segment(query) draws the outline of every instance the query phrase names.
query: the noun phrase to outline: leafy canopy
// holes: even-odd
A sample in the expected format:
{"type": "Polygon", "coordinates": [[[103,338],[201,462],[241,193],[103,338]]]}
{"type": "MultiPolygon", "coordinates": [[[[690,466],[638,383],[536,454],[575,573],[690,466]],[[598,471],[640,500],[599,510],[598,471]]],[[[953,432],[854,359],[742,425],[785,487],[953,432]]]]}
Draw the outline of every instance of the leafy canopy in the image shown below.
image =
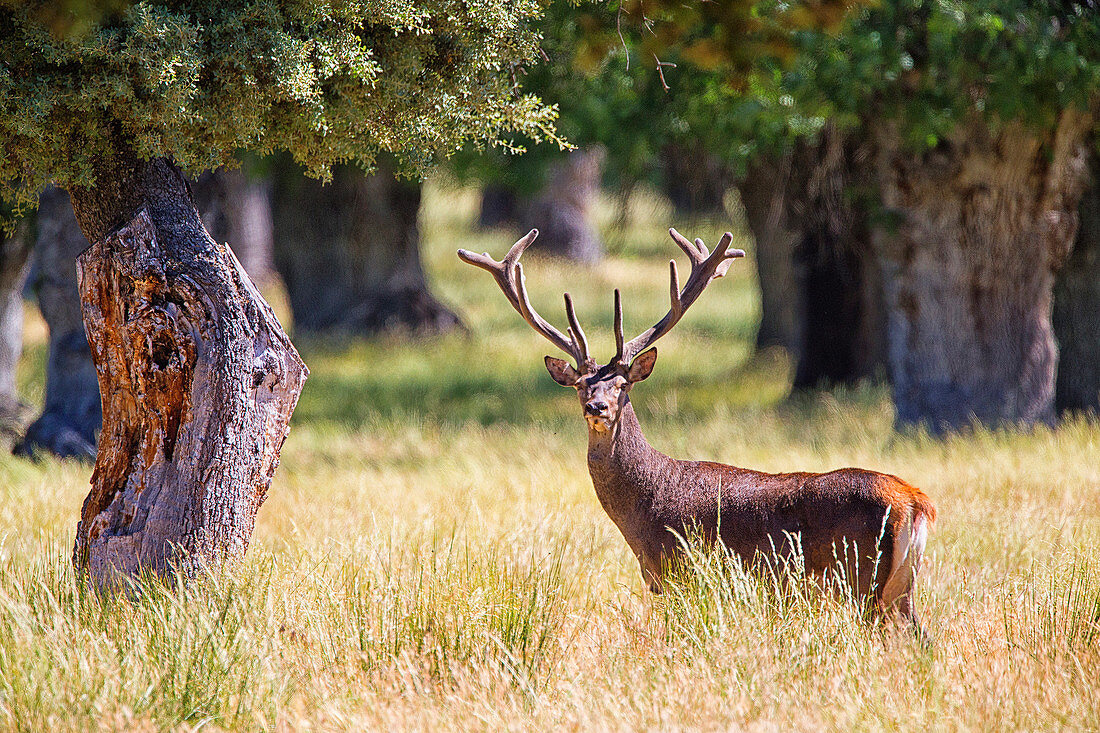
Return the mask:
{"type": "Polygon", "coordinates": [[[239,149],[265,154],[282,148],[315,175],[324,175],[332,162],[353,161],[369,167],[378,152],[391,152],[408,171],[419,172],[467,140],[499,142],[513,132],[535,140],[555,137],[552,109],[518,91],[511,72],[537,52],[537,36],[528,25],[539,15],[539,0],[66,0],[0,0],[0,197],[29,204],[38,190],[51,181],[64,186],[93,184],[96,163],[118,154],[169,157],[190,172],[227,163],[239,149]]]}
{"type": "Polygon", "coordinates": [[[1095,0],[882,0],[853,14],[840,33],[826,34],[809,30],[793,33],[797,61],[785,69],[763,65],[757,76],[760,94],[772,110],[793,118],[832,118],[853,125],[880,118],[896,119],[905,142],[916,150],[934,147],[964,121],[979,118],[994,126],[1017,122],[1041,130],[1050,128],[1061,112],[1072,107],[1086,112],[1100,101],[1100,9],[1095,0]]]}
{"type": "MultiPolygon", "coordinates": [[[[722,2],[685,2],[681,0],[623,0],[619,2],[552,3],[539,25],[545,62],[524,71],[523,87],[559,109],[558,130],[576,147],[599,145],[607,151],[605,174],[613,182],[659,181],[663,150],[671,144],[690,149],[705,146],[733,164],[793,134],[789,127],[796,122],[781,115],[763,115],[768,102],[750,90],[763,58],[779,68],[797,57],[796,31],[837,32],[853,3],[849,0],[726,0],[722,2]]],[[[542,185],[549,161],[561,156],[553,145],[534,145],[520,158],[498,154],[482,157],[465,156],[458,162],[459,175],[501,181],[511,189],[530,194],[542,185]]]]}

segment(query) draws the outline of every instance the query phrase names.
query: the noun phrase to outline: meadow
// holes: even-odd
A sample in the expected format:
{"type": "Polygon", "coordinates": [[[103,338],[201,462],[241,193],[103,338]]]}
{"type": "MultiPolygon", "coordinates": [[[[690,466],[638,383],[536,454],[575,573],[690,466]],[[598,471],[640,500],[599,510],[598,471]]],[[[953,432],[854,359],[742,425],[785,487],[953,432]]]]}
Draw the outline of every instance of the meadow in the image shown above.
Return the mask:
{"type": "MultiPolygon", "coordinates": [[[[832,597],[775,592],[767,580],[745,575],[718,553],[695,553],[689,578],[659,599],[645,592],[634,558],[593,494],[585,462],[586,433],[575,395],[551,382],[541,362],[549,347],[509,306],[488,275],[461,263],[453,252],[461,247],[501,256],[512,242],[506,234],[472,232],[473,195],[432,188],[423,214],[425,258],[438,296],[462,312],[469,332],[427,339],[295,340],[312,370],[244,566],[179,588],[150,582],[132,596],[98,597],[73,578],[69,555],[91,468],[84,464],[0,458],[0,728],[16,730],[306,730],[469,729],[482,730],[977,730],[1100,729],[1100,422],[1076,418],[1054,429],[975,431],[942,440],[894,431],[888,390],[878,384],[789,396],[790,365],[784,354],[751,348],[758,308],[752,262],[738,261],[660,344],[656,371],[632,396],[650,443],[676,457],[711,459],[769,471],[865,467],[898,475],[927,491],[940,511],[921,577],[918,605],[935,644],[926,650],[903,629],[869,629],[854,606],[832,597]]],[[[644,330],[667,310],[667,258],[678,252],[664,231],[670,223],[713,244],[728,222],[674,222],[658,201],[640,200],[604,263],[588,270],[530,256],[526,268],[532,298],[541,314],[562,325],[561,291],[570,290],[598,357],[611,354],[611,288],[623,288],[627,332],[644,330]]],[[[45,349],[42,327],[31,314],[20,378],[25,399],[39,402],[45,349]]]]}

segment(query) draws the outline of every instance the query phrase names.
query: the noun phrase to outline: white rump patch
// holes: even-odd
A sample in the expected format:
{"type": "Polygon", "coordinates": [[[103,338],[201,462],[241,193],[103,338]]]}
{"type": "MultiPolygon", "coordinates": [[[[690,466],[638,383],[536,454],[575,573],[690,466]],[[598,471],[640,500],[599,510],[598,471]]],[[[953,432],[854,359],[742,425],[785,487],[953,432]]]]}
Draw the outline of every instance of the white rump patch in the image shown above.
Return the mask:
{"type": "Polygon", "coordinates": [[[885,608],[889,608],[900,598],[904,596],[910,591],[921,561],[929,533],[928,521],[924,514],[919,514],[913,519],[913,510],[910,508],[908,520],[900,523],[894,542],[891,570],[882,592],[882,603],[885,608]]]}

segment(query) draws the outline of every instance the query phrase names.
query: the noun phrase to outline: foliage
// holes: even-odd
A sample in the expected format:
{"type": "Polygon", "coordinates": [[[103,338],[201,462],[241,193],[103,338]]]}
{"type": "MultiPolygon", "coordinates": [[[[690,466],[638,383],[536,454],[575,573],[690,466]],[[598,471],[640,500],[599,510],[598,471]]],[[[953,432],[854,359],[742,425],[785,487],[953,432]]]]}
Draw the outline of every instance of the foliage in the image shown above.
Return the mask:
{"type": "Polygon", "coordinates": [[[810,31],[797,32],[798,60],[787,74],[773,69],[771,92],[808,113],[854,123],[882,116],[899,120],[906,142],[917,148],[934,147],[962,122],[977,116],[995,125],[1018,121],[1037,128],[1049,128],[1060,111],[1073,107],[1085,111],[1097,104],[1100,87],[1100,9],[1094,0],[888,0],[859,10],[840,34],[831,35],[810,31]]]}
{"type": "MultiPolygon", "coordinates": [[[[793,31],[811,29],[827,34],[838,28],[850,3],[836,1],[779,3],[768,0],[738,0],[734,2],[684,3],[677,0],[626,0],[614,3],[551,4],[539,26],[543,39],[544,62],[525,70],[523,87],[559,109],[558,130],[575,147],[601,146],[607,150],[607,176],[610,183],[657,182],[661,175],[660,160],[665,148],[675,143],[689,148],[702,144],[735,166],[797,132],[799,122],[782,115],[765,114],[771,101],[750,89],[758,66],[766,60],[779,68],[796,54],[793,31]]],[[[502,181],[515,190],[529,194],[543,185],[547,161],[560,157],[560,151],[551,145],[533,145],[521,159],[494,152],[487,158],[464,157],[459,163],[460,175],[502,181]]]]}
{"type": "Polygon", "coordinates": [[[420,171],[466,141],[497,141],[517,131],[534,140],[552,137],[552,110],[516,89],[510,72],[535,54],[538,39],[528,24],[539,15],[538,0],[322,0],[143,0],[139,2],[70,2],[79,23],[42,0],[26,3],[3,0],[0,13],[0,196],[28,203],[44,184],[91,185],[97,162],[118,153],[169,157],[191,172],[221,165],[242,148],[263,154],[283,148],[316,176],[334,162],[353,161],[369,167],[378,151],[392,152],[410,171],[420,171]]]}

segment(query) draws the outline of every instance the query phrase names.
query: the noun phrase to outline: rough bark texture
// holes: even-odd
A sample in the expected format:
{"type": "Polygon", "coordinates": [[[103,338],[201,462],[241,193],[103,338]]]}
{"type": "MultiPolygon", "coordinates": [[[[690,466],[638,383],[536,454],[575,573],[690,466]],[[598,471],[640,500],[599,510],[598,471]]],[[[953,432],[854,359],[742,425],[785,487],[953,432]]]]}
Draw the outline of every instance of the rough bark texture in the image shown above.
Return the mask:
{"type": "Polygon", "coordinates": [[[861,148],[829,126],[816,144],[805,144],[778,160],[761,161],[751,168],[738,186],[749,226],[757,242],[756,262],[762,295],[762,317],[757,339],[758,348],[777,344],[788,349],[796,362],[795,389],[838,383],[849,384],[874,375],[885,358],[885,326],[882,316],[882,287],[870,250],[866,209],[851,187],[864,158],[861,148]]]}
{"type": "Polygon", "coordinates": [[[24,456],[47,451],[62,458],[95,459],[96,437],[102,424],[101,405],[98,381],[85,333],[77,281],[76,257],[89,246],[74,216],[69,196],[64,190],[54,188],[43,192],[39,199],[38,228],[34,257],[33,289],[49,332],[49,345],[45,387],[45,401],[41,415],[29,426],[16,452],[24,456]]]}
{"type": "Polygon", "coordinates": [[[1056,349],[1051,326],[1051,295],[1054,271],[1069,253],[1077,228],[1077,205],[1086,183],[1085,137],[1090,121],[1081,113],[1065,112],[1046,139],[1013,125],[995,134],[981,121],[960,127],[951,140],[920,157],[901,150],[896,133],[886,125],[875,130],[877,165],[885,207],[896,221],[878,228],[874,237],[883,272],[888,308],[889,359],[899,424],[925,424],[936,432],[966,426],[976,419],[987,425],[1048,422],[1053,419],[1056,349]]]}
{"type": "Polygon", "coordinates": [[[1073,250],[1055,279],[1053,314],[1053,327],[1060,350],[1055,392],[1057,412],[1084,411],[1100,412],[1100,158],[1094,154],[1090,162],[1091,186],[1079,205],[1079,225],[1073,250]]]}
{"type": "Polygon", "coordinates": [[[0,442],[8,449],[21,435],[27,407],[19,400],[16,383],[16,370],[22,351],[23,321],[23,302],[22,291],[27,269],[26,265],[33,241],[29,223],[23,220],[10,237],[0,232],[0,442]]]}
{"type": "Polygon", "coordinates": [[[523,230],[537,228],[541,233],[534,247],[540,252],[587,263],[598,261],[603,255],[603,247],[593,221],[593,209],[600,182],[601,170],[605,154],[602,148],[573,151],[552,164],[545,187],[533,200],[524,213],[525,223],[523,230]]]}
{"type": "Polygon", "coordinates": [[[325,185],[304,176],[295,165],[284,163],[278,166],[273,183],[273,202],[276,264],[287,286],[296,327],[311,332],[331,331],[366,334],[395,329],[437,333],[461,326],[459,318],[430,293],[420,258],[418,216],[421,194],[421,184],[396,179],[393,174],[381,168],[376,175],[366,176],[355,166],[334,166],[332,181],[325,185]]]}
{"type": "Polygon", "coordinates": [[[280,325],[231,252],[206,234],[182,174],[167,161],[156,159],[146,163],[130,160],[97,170],[98,187],[72,190],[73,206],[84,233],[96,243],[77,260],[86,324],[104,402],[104,420],[90,494],[85,499],[74,548],[74,565],[98,586],[112,585],[121,574],[191,572],[199,565],[217,567],[244,554],[251,538],[256,512],[266,496],[288,429],[289,419],[308,372],[280,325]]]}

